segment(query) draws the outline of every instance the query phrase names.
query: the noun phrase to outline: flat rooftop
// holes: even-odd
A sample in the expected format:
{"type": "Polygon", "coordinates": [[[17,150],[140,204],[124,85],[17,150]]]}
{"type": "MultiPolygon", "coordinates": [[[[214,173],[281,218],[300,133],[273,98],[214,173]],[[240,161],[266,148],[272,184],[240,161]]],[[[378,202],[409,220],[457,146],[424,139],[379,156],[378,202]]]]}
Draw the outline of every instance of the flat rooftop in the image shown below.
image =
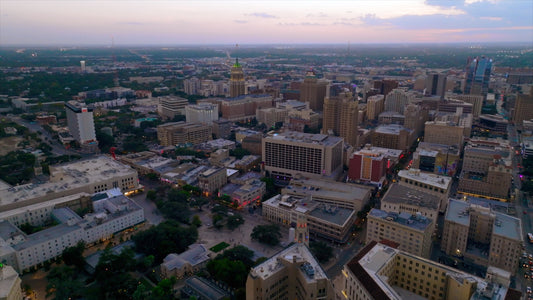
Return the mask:
{"type": "Polygon", "coordinates": [[[292,262],[294,261],[299,264],[306,264],[308,266],[305,270],[300,268],[297,269],[303,274],[305,279],[309,282],[321,279],[327,279],[327,275],[306,246],[300,243],[297,243],[279,252],[262,263],[251,269],[251,276],[258,276],[264,279],[286,268],[281,262],[280,260],[284,260],[288,262],[292,262]]]}
{"type": "Polygon", "coordinates": [[[344,226],[351,218],[355,212],[354,210],[346,208],[336,207],[324,204],[320,204],[314,209],[309,213],[309,215],[319,219],[327,221],[327,222],[335,224],[339,226],[344,226]]]}
{"type": "Polygon", "coordinates": [[[382,203],[400,203],[422,207],[433,209],[438,209],[440,201],[440,198],[436,195],[417,190],[414,189],[408,186],[401,185],[397,183],[393,183],[389,188],[382,200],[382,203]]]}
{"type": "Polygon", "coordinates": [[[388,212],[373,208],[369,213],[370,216],[381,219],[411,228],[420,231],[425,231],[432,223],[431,219],[427,218],[423,216],[412,215],[408,213],[402,213],[388,212]]]}
{"type": "Polygon", "coordinates": [[[32,183],[23,185],[15,186],[3,191],[0,200],[0,207],[4,205],[16,202],[20,202],[44,196],[51,193],[56,193],[62,191],[74,190],[98,182],[102,182],[111,180],[115,178],[129,175],[136,176],[137,172],[129,166],[121,163],[109,157],[103,155],[87,159],[50,167],[51,177],[55,174],[61,175],[62,180],[56,182],[50,181],[40,184],[34,184],[32,183]]]}
{"type": "Polygon", "coordinates": [[[343,138],[339,137],[331,136],[323,134],[315,134],[305,133],[293,131],[287,131],[280,133],[275,133],[272,135],[265,137],[264,140],[269,141],[283,141],[300,143],[315,144],[327,146],[331,146],[343,141],[343,138]]]}
{"type": "Polygon", "coordinates": [[[446,190],[450,187],[451,183],[451,177],[424,172],[417,169],[411,169],[407,170],[401,170],[398,172],[398,176],[404,178],[415,181],[430,185],[436,187],[446,190]]]}
{"type": "Polygon", "coordinates": [[[374,187],[361,186],[347,183],[312,179],[292,179],[287,187],[282,191],[291,194],[303,194],[326,199],[330,198],[359,200],[364,199],[370,195],[374,187]]]}
{"type": "Polygon", "coordinates": [[[411,132],[412,132],[412,130],[404,127],[404,126],[396,124],[389,124],[387,125],[381,125],[377,127],[374,131],[377,133],[390,134],[395,134],[395,135],[399,134],[401,130],[405,130],[411,132]]]}

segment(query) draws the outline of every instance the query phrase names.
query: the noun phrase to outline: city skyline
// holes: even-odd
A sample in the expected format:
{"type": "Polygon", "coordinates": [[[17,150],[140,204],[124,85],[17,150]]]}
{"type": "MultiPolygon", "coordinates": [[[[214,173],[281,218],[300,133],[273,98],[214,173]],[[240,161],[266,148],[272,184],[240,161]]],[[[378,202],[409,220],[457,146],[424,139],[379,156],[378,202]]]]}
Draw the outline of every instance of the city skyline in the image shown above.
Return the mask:
{"type": "Polygon", "coordinates": [[[450,43],[519,42],[533,43],[533,2],[523,0],[509,1],[487,0],[458,0],[448,1],[438,0],[384,1],[172,1],[25,1],[3,0],[0,4],[0,46],[21,45],[111,45],[112,41],[117,45],[242,44],[261,44],[270,43],[293,44],[322,43],[328,44],[395,43],[450,43]]]}

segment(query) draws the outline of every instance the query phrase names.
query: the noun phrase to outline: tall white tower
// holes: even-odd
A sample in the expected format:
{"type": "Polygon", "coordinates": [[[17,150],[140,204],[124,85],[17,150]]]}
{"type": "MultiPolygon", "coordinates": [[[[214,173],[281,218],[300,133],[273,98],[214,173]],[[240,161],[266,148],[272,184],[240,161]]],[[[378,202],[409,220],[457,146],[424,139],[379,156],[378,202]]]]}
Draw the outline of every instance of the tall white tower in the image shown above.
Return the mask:
{"type": "Polygon", "coordinates": [[[83,59],[81,62],[80,60],[81,72],[85,73],[83,72],[86,72],[86,63],[83,59]]]}
{"type": "Polygon", "coordinates": [[[70,101],[65,104],[67,118],[67,122],[69,130],[72,136],[79,142],[80,146],[89,145],[97,145],[94,122],[93,113],[93,107],[88,107],[83,103],[79,103],[74,101],[70,101]]]}

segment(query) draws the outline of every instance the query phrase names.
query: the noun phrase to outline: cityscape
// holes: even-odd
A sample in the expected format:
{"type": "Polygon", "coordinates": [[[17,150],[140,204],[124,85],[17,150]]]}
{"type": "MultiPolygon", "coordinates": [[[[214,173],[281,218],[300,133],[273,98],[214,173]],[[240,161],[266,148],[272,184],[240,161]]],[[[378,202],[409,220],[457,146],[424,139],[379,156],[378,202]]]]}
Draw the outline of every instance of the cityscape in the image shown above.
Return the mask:
{"type": "Polygon", "coordinates": [[[0,0],[0,300],[41,299],[190,299],[203,300],[244,299],[351,299],[466,299],[533,299],[533,5],[528,1],[467,0],[463,1],[216,1],[24,1],[0,0]]]}

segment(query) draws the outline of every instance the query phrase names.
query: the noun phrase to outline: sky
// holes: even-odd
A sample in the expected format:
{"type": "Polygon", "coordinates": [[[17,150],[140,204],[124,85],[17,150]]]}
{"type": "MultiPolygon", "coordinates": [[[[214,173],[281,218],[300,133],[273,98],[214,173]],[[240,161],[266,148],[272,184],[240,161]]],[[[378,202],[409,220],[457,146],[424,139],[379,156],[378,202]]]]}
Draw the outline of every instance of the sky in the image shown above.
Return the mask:
{"type": "Polygon", "coordinates": [[[451,43],[524,42],[533,44],[533,0],[339,0],[287,0],[283,1],[271,0],[226,1],[151,0],[142,1],[122,0],[66,0],[52,1],[0,0],[0,46],[19,45],[108,45],[171,45],[194,44],[296,44],[319,43],[350,44],[371,43],[451,43]]]}

